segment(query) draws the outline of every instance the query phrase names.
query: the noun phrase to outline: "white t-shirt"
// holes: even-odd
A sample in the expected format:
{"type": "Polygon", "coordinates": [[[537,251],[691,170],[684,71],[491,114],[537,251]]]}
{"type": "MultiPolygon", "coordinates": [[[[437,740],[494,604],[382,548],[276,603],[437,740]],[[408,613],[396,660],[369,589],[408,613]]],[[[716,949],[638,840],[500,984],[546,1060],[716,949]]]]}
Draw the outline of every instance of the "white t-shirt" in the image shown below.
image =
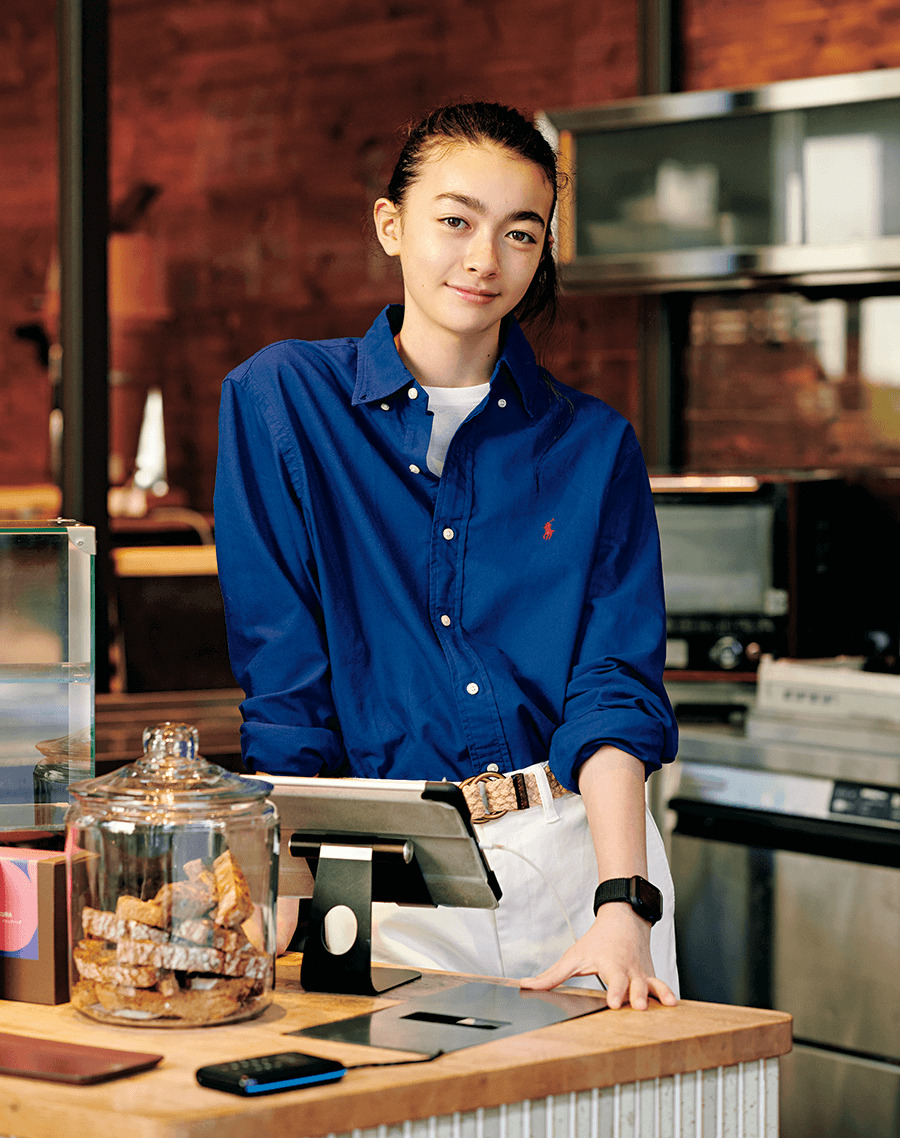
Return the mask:
{"type": "Polygon", "coordinates": [[[443,466],[448,447],[457,429],[488,393],[491,384],[485,383],[474,386],[460,387],[439,387],[422,385],[428,397],[428,410],[433,415],[431,435],[426,460],[428,469],[438,476],[442,474],[443,466]]]}

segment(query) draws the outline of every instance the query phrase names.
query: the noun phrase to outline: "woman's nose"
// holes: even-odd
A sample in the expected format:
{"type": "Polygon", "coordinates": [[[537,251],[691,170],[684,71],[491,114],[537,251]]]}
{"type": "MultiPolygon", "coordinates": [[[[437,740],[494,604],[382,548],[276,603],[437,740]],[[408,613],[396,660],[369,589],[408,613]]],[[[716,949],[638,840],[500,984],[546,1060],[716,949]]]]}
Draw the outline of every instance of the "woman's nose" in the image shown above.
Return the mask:
{"type": "Polygon", "coordinates": [[[469,243],[466,252],[465,266],[469,271],[483,275],[492,275],[496,273],[499,267],[496,247],[492,236],[487,234],[480,234],[476,232],[469,243]]]}

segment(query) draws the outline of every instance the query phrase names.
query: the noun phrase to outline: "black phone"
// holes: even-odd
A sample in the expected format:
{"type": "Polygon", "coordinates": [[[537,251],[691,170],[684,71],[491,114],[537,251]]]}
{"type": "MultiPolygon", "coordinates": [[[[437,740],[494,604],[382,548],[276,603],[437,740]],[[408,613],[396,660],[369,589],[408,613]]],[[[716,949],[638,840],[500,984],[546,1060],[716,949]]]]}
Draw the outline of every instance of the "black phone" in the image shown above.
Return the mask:
{"type": "Polygon", "coordinates": [[[337,1061],[291,1051],[207,1065],[196,1070],[197,1081],[203,1086],[245,1096],[273,1093],[311,1085],[336,1081],[344,1076],[346,1068],[337,1061]]]}

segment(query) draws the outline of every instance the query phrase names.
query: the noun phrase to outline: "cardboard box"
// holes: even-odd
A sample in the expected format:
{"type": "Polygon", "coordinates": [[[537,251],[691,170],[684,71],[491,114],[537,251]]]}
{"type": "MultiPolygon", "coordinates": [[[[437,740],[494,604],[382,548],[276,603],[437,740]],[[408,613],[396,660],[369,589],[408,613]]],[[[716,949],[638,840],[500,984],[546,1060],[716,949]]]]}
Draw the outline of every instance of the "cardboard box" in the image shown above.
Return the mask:
{"type": "Polygon", "coordinates": [[[0,846],[0,999],[57,1005],[69,1000],[68,917],[66,898],[66,855],[53,851],[0,846]]]}

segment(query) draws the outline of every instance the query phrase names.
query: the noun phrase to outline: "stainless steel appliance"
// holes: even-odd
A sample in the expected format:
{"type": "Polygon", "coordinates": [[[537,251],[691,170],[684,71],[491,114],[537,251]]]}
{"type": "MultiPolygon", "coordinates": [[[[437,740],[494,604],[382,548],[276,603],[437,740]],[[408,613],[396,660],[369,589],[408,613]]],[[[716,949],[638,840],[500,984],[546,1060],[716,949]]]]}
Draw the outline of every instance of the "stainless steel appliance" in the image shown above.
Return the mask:
{"type": "Polygon", "coordinates": [[[864,486],[840,478],[810,474],[788,476],[654,476],[651,481],[661,542],[667,609],[667,669],[741,673],[755,670],[765,654],[803,658],[873,653],[873,646],[892,644],[900,615],[894,565],[900,552],[900,528],[892,511],[864,486]]]}
{"type": "Polygon", "coordinates": [[[900,730],[895,755],[852,751],[824,745],[766,743],[720,727],[696,727],[683,730],[677,783],[670,801],[670,853],[677,900],[676,922],[683,997],[774,1008],[794,1016],[794,1050],[782,1063],[781,1132],[787,1138],[896,1138],[900,1133],[900,730]]]}

